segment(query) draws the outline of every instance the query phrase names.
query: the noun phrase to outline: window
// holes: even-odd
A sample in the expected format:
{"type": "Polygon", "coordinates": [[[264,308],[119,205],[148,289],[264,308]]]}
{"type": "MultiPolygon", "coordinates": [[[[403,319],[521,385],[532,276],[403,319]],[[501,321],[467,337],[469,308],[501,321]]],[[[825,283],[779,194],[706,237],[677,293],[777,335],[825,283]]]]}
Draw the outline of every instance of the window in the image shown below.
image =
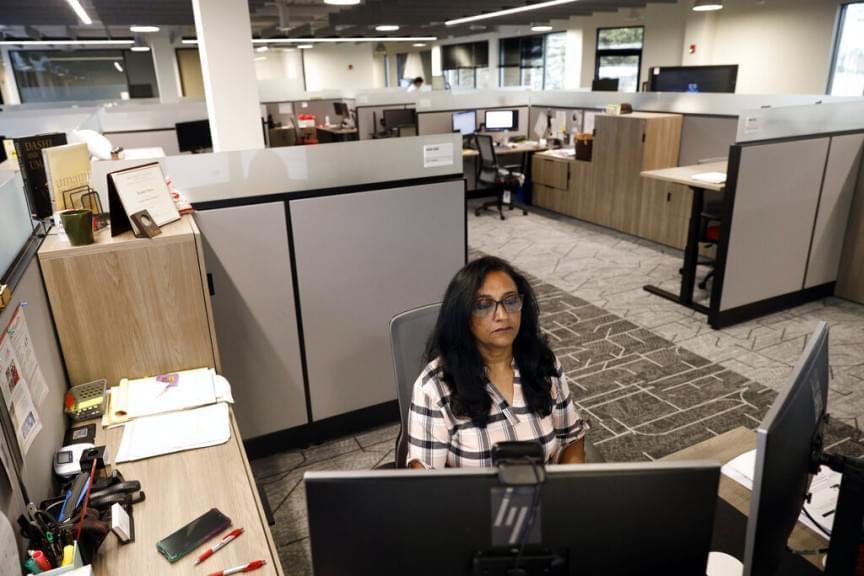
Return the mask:
{"type": "Polygon", "coordinates": [[[151,52],[133,52],[126,50],[37,50],[31,51],[17,50],[9,54],[22,103],[54,101],[105,100],[120,99],[124,97],[139,98],[151,98],[159,96],[151,52]]]}
{"type": "Polygon", "coordinates": [[[526,86],[536,90],[562,88],[564,83],[564,55],[566,44],[566,33],[542,35],[501,39],[500,43],[499,86],[526,86]]]}
{"type": "Polygon", "coordinates": [[[859,96],[864,95],[864,2],[857,2],[844,5],[841,11],[829,85],[829,94],[839,96],[859,96]]]}
{"type": "Polygon", "coordinates": [[[489,87],[488,60],[488,41],[471,43],[447,45],[441,47],[443,73],[446,85],[452,88],[484,88],[489,87]]]}
{"type": "Polygon", "coordinates": [[[597,45],[595,63],[595,79],[614,78],[619,79],[619,91],[630,92],[638,91],[640,76],[642,53],[644,38],[644,27],[625,27],[623,28],[600,28],[597,32],[597,45]]]}

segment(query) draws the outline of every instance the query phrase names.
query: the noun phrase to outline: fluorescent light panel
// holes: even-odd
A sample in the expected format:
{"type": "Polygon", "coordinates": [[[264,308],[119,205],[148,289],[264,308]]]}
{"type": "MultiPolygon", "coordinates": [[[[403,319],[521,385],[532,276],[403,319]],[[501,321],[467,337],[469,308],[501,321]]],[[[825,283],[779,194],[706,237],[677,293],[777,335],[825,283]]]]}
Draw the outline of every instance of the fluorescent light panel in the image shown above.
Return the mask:
{"type": "Polygon", "coordinates": [[[531,27],[531,30],[537,32],[546,32],[550,31],[554,28],[553,27],[549,25],[537,25],[531,27]]]}
{"type": "Polygon", "coordinates": [[[398,25],[379,25],[375,27],[376,31],[387,32],[396,31],[400,30],[398,25]]]}
{"type": "Polygon", "coordinates": [[[333,5],[343,6],[350,5],[355,5],[360,4],[360,0],[324,0],[324,4],[333,5]]]}
{"type": "Polygon", "coordinates": [[[575,3],[582,0],[547,0],[547,1],[514,8],[507,9],[493,12],[485,13],[467,17],[450,20],[445,22],[445,25],[450,26],[509,15],[557,6],[575,3]]]}
{"type": "Polygon", "coordinates": [[[67,2],[82,22],[83,24],[88,25],[92,24],[92,20],[81,5],[79,0],[67,0],[67,2]]]}
{"type": "Polygon", "coordinates": [[[62,45],[76,46],[80,45],[130,45],[134,44],[133,40],[2,40],[0,45],[31,46],[62,45]]]}
{"type": "Polygon", "coordinates": [[[130,31],[134,33],[148,33],[157,32],[161,29],[157,26],[139,25],[130,26],[130,31]]]}
{"type": "MultiPolygon", "coordinates": [[[[434,36],[428,37],[344,37],[322,38],[252,38],[252,44],[284,44],[307,43],[346,43],[369,42],[434,42],[438,38],[434,36]]],[[[192,45],[198,45],[197,39],[184,39],[181,44],[192,45]]]]}

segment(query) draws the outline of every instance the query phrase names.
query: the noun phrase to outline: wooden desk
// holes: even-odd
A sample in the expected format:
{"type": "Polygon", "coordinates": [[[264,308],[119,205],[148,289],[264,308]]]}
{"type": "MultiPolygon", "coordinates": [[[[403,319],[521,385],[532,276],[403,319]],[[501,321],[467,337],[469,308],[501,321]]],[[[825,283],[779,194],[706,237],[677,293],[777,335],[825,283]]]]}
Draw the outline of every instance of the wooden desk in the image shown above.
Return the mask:
{"type": "Polygon", "coordinates": [[[692,192],[691,210],[689,219],[687,241],[684,251],[684,262],[682,270],[681,287],[678,295],[651,285],[643,286],[646,291],[703,313],[708,314],[708,308],[693,301],[693,297],[699,252],[699,239],[704,201],[705,190],[721,192],[725,189],[725,184],[715,184],[693,179],[694,175],[707,172],[727,172],[727,162],[720,162],[654,170],[642,171],[641,176],[645,178],[687,186],[692,192]]]}
{"type": "MultiPolygon", "coordinates": [[[[135,542],[124,546],[119,544],[115,536],[109,535],[101,547],[94,565],[96,576],[169,574],[176,576],[193,575],[198,576],[261,559],[268,564],[256,572],[255,576],[283,575],[276,547],[267,523],[253,477],[232,412],[231,418],[232,438],[224,445],[188,451],[116,465],[126,479],[140,481],[146,500],[134,506],[135,542]],[[205,512],[214,506],[231,518],[233,527],[246,529],[244,534],[196,568],[192,562],[207,545],[172,564],[156,551],[155,543],[205,512]]],[[[122,428],[104,430],[97,424],[97,444],[104,443],[112,463],[122,436],[122,428]]]]}
{"type": "Polygon", "coordinates": [[[358,130],[355,128],[349,128],[333,127],[317,126],[317,136],[320,143],[325,143],[351,141],[358,140],[358,130]]]}
{"type": "MultiPolygon", "coordinates": [[[[662,460],[683,460],[706,459],[717,460],[725,464],[739,455],[754,449],[756,445],[755,432],[743,427],[739,427],[667,456],[662,460]]],[[[718,495],[745,515],[749,514],[751,491],[737,482],[721,474],[718,495]]],[[[827,547],[827,541],[819,534],[811,530],[805,525],[798,522],[789,539],[789,545],[794,549],[814,549],[827,547]]],[[[815,566],[821,570],[823,555],[805,557],[815,566]]]]}
{"type": "MultiPolygon", "coordinates": [[[[506,146],[495,146],[495,152],[497,156],[532,153],[546,151],[547,147],[532,143],[531,144],[522,142],[524,143],[516,143],[514,147],[506,146]]],[[[475,149],[462,149],[463,158],[471,158],[479,156],[479,152],[475,149]]]]}

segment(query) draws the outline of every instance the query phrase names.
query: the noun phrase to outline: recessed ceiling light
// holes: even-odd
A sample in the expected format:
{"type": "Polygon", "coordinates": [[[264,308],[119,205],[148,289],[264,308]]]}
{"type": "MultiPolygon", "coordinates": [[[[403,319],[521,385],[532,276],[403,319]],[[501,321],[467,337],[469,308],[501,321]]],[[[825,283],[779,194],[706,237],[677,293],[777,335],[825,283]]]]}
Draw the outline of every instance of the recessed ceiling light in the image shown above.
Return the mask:
{"type": "Polygon", "coordinates": [[[161,29],[157,26],[141,25],[134,25],[129,28],[131,32],[136,33],[150,33],[157,32],[161,29]]]}
{"type": "Polygon", "coordinates": [[[531,30],[535,32],[547,32],[552,31],[553,27],[549,25],[537,25],[531,27],[531,30]]]}
{"type": "Polygon", "coordinates": [[[324,0],[324,4],[344,6],[349,5],[355,5],[360,4],[360,0],[324,0]]]}
{"type": "Polygon", "coordinates": [[[723,7],[722,0],[696,0],[692,10],[697,12],[708,11],[712,11],[721,10],[723,7]]]}
{"type": "Polygon", "coordinates": [[[269,50],[269,46],[265,45],[264,45],[256,48],[255,49],[256,52],[265,52],[269,50]]]}
{"type": "Polygon", "coordinates": [[[556,6],[578,2],[581,0],[548,0],[543,2],[492,12],[478,14],[478,15],[450,20],[445,22],[445,25],[450,26],[481,20],[503,16],[541,9],[556,6]]]}
{"type": "Polygon", "coordinates": [[[381,32],[388,32],[397,31],[401,28],[397,25],[380,25],[376,26],[375,30],[381,32]]]}
{"type": "Polygon", "coordinates": [[[150,47],[145,45],[135,45],[130,48],[131,51],[136,52],[148,52],[150,51],[150,47]]]}
{"type": "Polygon", "coordinates": [[[301,44],[296,47],[302,50],[303,49],[311,49],[315,46],[312,44],[301,44]]]}
{"type": "Polygon", "coordinates": [[[416,47],[425,47],[428,45],[425,43],[415,43],[411,46],[416,47]]]}
{"type": "Polygon", "coordinates": [[[82,22],[83,24],[88,25],[92,24],[92,20],[86,12],[78,0],[67,0],[67,2],[82,22]]]}

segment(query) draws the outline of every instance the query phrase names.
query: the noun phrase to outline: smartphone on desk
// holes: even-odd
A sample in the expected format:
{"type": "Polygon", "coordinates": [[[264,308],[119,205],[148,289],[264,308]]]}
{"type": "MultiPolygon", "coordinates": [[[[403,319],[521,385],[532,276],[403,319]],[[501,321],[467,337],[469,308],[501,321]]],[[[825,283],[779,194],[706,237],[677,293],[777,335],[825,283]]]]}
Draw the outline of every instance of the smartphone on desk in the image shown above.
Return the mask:
{"type": "Polygon", "coordinates": [[[231,526],[231,520],[216,508],[212,508],[207,512],[176,531],[170,535],[156,543],[157,550],[172,563],[194,550],[231,526]]]}

